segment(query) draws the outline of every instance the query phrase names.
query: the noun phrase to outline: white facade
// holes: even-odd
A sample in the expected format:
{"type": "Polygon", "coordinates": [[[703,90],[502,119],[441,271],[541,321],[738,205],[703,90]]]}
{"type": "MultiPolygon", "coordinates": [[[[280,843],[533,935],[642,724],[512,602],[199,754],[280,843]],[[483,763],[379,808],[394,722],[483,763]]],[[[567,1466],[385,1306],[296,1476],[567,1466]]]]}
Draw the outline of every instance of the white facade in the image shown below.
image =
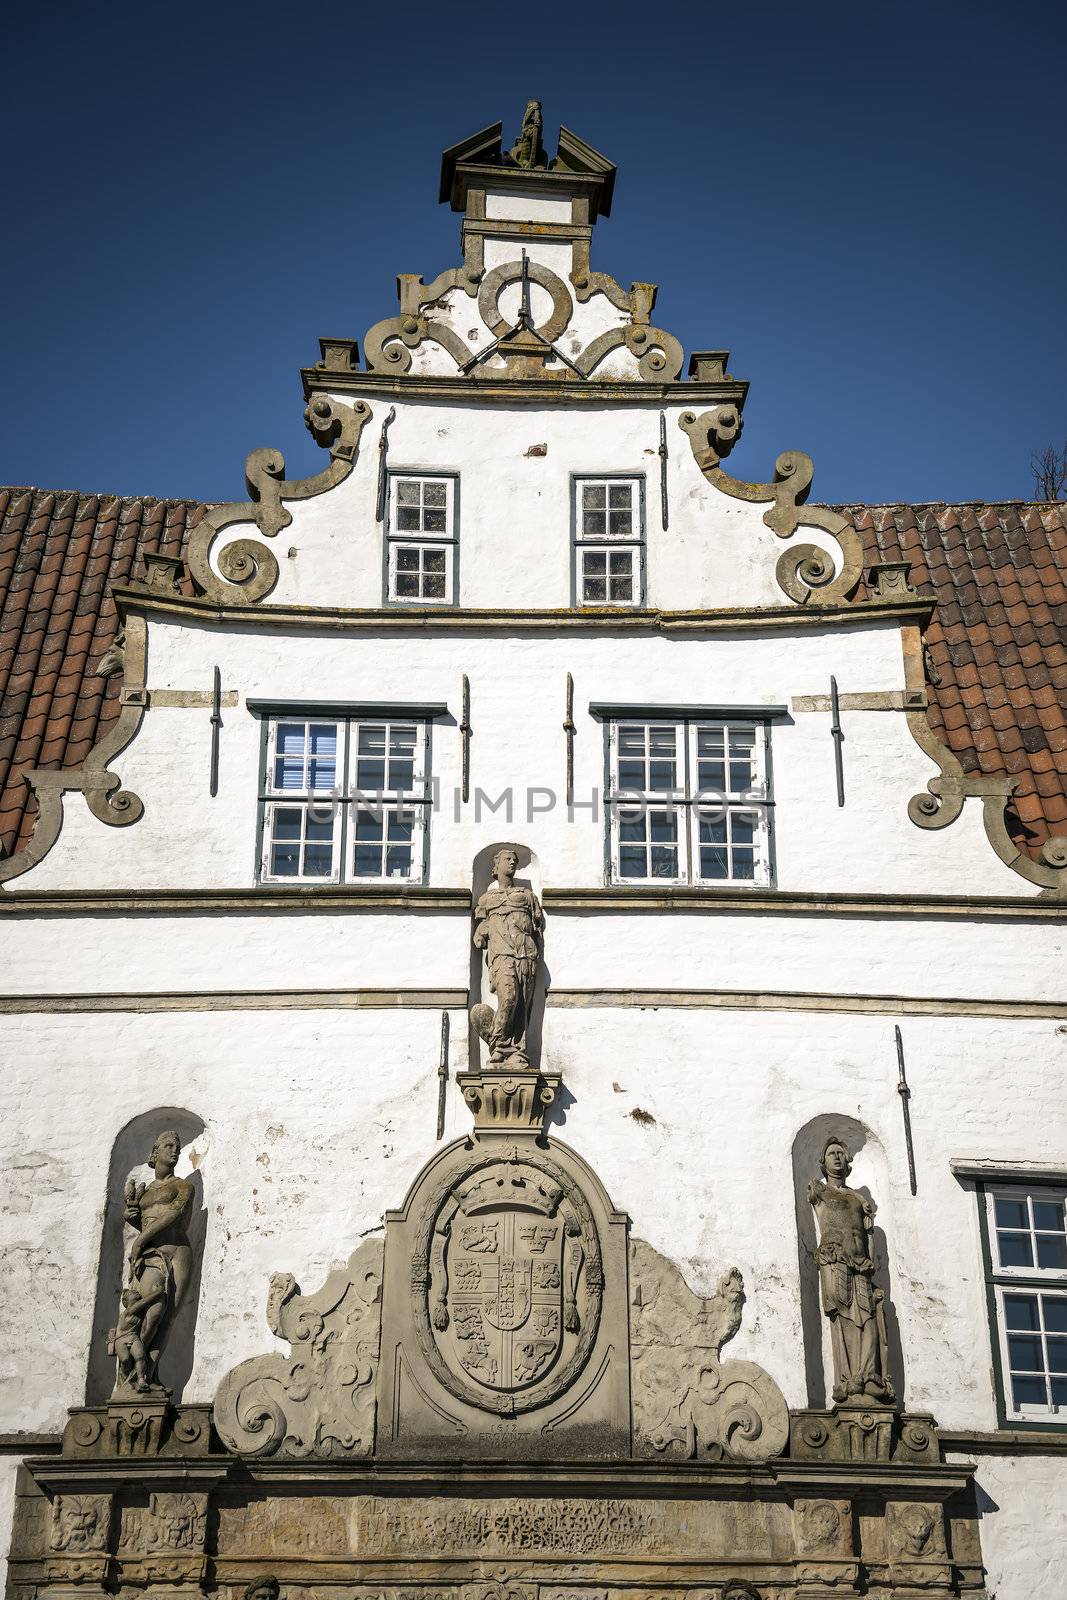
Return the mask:
{"type": "MultiPolygon", "coordinates": [[[[554,357],[523,400],[504,353],[452,400],[419,385],[457,377],[457,360],[430,332],[387,390],[380,370],[317,388],[336,409],[369,406],[351,470],[323,494],[289,503],[290,525],[270,535],[247,516],[221,531],[209,556],[246,537],[274,551],[279,580],[257,608],[180,600],[162,591],[126,594],[127,639],[145,628],[147,708],[129,745],[109,763],[145,808],[132,827],[107,827],[71,789],[53,847],[0,891],[8,944],[0,984],[4,1190],[0,1431],[58,1436],[69,1406],[107,1397],[86,1388],[90,1347],[100,1338],[102,1237],[116,1142],[128,1126],[164,1127],[173,1107],[201,1126],[178,1170],[200,1174],[206,1218],[191,1364],[180,1397],[208,1403],[225,1372],[269,1345],[262,1308],[271,1272],[290,1271],[312,1289],[399,1203],[434,1147],[441,1012],[450,1016],[450,1073],[469,1060],[470,895],[486,888],[490,846],[513,839],[547,916],[542,1065],[562,1073],[567,1092],[553,1130],[591,1164],[637,1235],[674,1260],[700,1293],[736,1263],[749,1297],[737,1353],[770,1371],[792,1407],[826,1404],[829,1343],[797,1232],[826,1133],[846,1129],[858,1147],[852,1180],[875,1197],[906,1409],[934,1414],[959,1460],[977,1458],[988,1591],[1002,1600],[1055,1596],[1067,1547],[1067,1405],[1020,1428],[998,1408],[973,1162],[1016,1182],[1026,1168],[1050,1195],[1067,1175],[1063,909],[992,850],[977,797],[946,830],[915,827],[907,804],[940,770],[914,739],[905,710],[916,612],[877,603],[794,606],[775,574],[784,552],[813,542],[839,573],[845,556],[832,532],[804,521],[783,540],[763,519],[769,498],[738,499],[702,471],[680,419],[709,401],[686,402],[684,382],[645,380],[630,348],[608,351],[589,379],[628,385],[625,396],[544,396],[554,357]],[[428,716],[436,802],[416,880],[360,881],[346,863],[336,883],[263,883],[261,739],[271,705],[319,718],[428,716]],[[765,727],[771,750],[772,838],[753,882],[626,880],[612,857],[604,794],[610,722],[686,722],[765,727]],[[399,478],[449,474],[457,484],[457,601],[408,609],[388,597],[379,440],[388,412],[389,515],[399,478]],[[574,482],[601,474],[643,481],[643,606],[581,607],[574,594],[574,482]],[[911,1194],[894,1033],[900,1026],[910,1089],[918,1192],[911,1194]],[[832,675],[842,696],[844,805],[838,804],[828,693],[832,675]],[[212,677],[217,666],[223,694],[217,793],[210,794],[212,677]],[[469,798],[462,799],[466,679],[469,701],[469,798]],[[573,707],[573,801],[567,806],[568,703],[573,707]]],[[[581,268],[573,243],[533,232],[572,221],[572,200],[510,182],[484,193],[484,218],[521,228],[530,261],[568,285],[581,268]]],[[[577,300],[555,344],[570,359],[634,319],[603,292],[577,300]]],[[[495,335],[474,297],[452,285],[421,315],[480,353],[495,335]]],[[[517,263],[519,235],[484,232],[483,272],[517,263]]],[[[444,1139],[464,1134],[469,1113],[450,1086],[444,1139]]],[[[529,289],[533,321],[545,325],[553,297],[535,278],[529,289]]],[[[514,325],[523,288],[513,274],[499,310],[514,325]]]]}

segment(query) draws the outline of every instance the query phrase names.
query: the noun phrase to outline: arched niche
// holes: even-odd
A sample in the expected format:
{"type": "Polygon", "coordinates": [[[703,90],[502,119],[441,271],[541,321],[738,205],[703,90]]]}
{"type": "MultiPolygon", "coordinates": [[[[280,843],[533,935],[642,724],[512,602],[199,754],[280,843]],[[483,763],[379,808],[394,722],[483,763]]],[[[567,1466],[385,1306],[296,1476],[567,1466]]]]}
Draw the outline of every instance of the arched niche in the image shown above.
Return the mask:
{"type": "MultiPolygon", "coordinates": [[[[509,840],[500,840],[485,846],[475,855],[472,872],[472,906],[476,906],[480,897],[493,883],[493,860],[499,850],[509,848],[515,850],[518,860],[515,884],[529,889],[541,900],[543,892],[543,877],[539,857],[528,847],[509,840]]],[[[548,965],[544,961],[538,980],[527,1033],[527,1041],[531,1065],[539,1067],[541,1060],[545,996],[549,981],[548,965]]],[[[480,1001],[495,1004],[489,985],[489,977],[483,953],[470,942],[469,1007],[480,1001]]],[[[488,1058],[483,1043],[473,1024],[469,1023],[469,1060],[473,1068],[488,1058]]]]}
{"type": "Polygon", "coordinates": [[[115,1325],[124,1278],[126,1249],[132,1233],[124,1224],[124,1191],[127,1179],[148,1183],[154,1176],[146,1161],[157,1135],[168,1128],[176,1131],[183,1147],[176,1171],[194,1185],[194,1195],[187,1230],[193,1256],[193,1268],[188,1290],[165,1345],[159,1368],[159,1379],[180,1401],[192,1370],[207,1216],[203,1196],[203,1180],[200,1168],[207,1146],[204,1120],[182,1107],[162,1106],[139,1114],[125,1125],[114,1140],[109,1166],[85,1396],[87,1405],[101,1405],[110,1398],[115,1382],[115,1359],[107,1351],[108,1330],[115,1325]]]}
{"type": "Polygon", "coordinates": [[[888,1159],[880,1140],[864,1123],[847,1114],[827,1112],[810,1119],[796,1134],[791,1148],[798,1252],[802,1330],[808,1405],[814,1408],[826,1408],[832,1383],[828,1325],[821,1308],[818,1267],[815,1258],[817,1234],[813,1209],[807,1197],[810,1180],[821,1177],[820,1163],[827,1141],[833,1136],[843,1140],[853,1161],[848,1185],[864,1194],[874,1209],[873,1250],[876,1286],[883,1291],[889,1372],[898,1404],[903,1408],[905,1376],[899,1322],[892,1290],[893,1228],[885,1226],[891,1186],[888,1159]]]}

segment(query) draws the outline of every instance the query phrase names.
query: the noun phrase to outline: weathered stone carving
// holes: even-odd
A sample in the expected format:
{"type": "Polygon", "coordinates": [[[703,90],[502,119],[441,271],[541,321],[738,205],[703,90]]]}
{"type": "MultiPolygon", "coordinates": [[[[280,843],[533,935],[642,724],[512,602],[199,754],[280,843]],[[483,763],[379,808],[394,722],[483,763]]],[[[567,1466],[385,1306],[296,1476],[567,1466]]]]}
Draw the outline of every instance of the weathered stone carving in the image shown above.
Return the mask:
{"type": "Polygon", "coordinates": [[[612,1209],[586,1165],[564,1146],[539,1142],[536,1126],[518,1126],[481,1122],[475,1138],[448,1146],[424,1169],[400,1212],[387,1213],[378,1453],[409,1455],[442,1448],[451,1456],[504,1452],[518,1459],[600,1455],[606,1458],[629,1454],[630,1421],[626,1353],[626,1222],[612,1209]]]}
{"type": "Polygon", "coordinates": [[[486,890],[475,907],[473,942],[485,955],[491,991],[497,998],[496,1012],[484,1002],[473,1005],[470,1014],[477,1030],[490,1047],[490,1064],[499,1067],[529,1067],[527,1035],[543,946],[544,915],[539,901],[530,889],[514,885],[514,878],[519,864],[516,849],[507,846],[498,851],[492,864],[498,888],[486,890]]]}
{"type": "Polygon", "coordinates": [[[808,1195],[820,1230],[817,1253],[823,1309],[830,1322],[834,1371],[833,1399],[844,1403],[857,1397],[891,1403],[894,1391],[888,1376],[888,1355],[882,1291],[875,1287],[871,1240],[874,1209],[861,1192],[848,1188],[845,1181],[851,1170],[851,1158],[843,1141],[835,1137],[827,1141],[820,1166],[825,1178],[809,1183],[808,1195]]]}
{"type": "Polygon", "coordinates": [[[205,1550],[209,1496],[206,1492],[155,1492],[150,1494],[147,1507],[128,1507],[124,1510],[119,1553],[123,1582],[142,1584],[156,1583],[196,1585],[204,1578],[207,1562],[205,1550]]]}
{"type": "Polygon", "coordinates": [[[923,1414],[904,1414],[890,1410],[881,1404],[841,1403],[831,1411],[795,1411],[791,1413],[789,1454],[792,1459],[850,1462],[894,1462],[910,1465],[937,1465],[940,1461],[940,1448],[933,1417],[923,1414]]]}
{"type": "Polygon", "coordinates": [[[89,1494],[85,1495],[57,1495],[53,1501],[50,1537],[51,1550],[73,1554],[103,1551],[108,1548],[111,1513],[111,1496],[107,1494],[89,1494]]]}
{"type": "Polygon", "coordinates": [[[163,1396],[112,1399],[106,1407],[73,1409],[64,1431],[62,1448],[64,1456],[107,1457],[139,1457],[161,1455],[203,1456],[209,1453],[211,1442],[211,1408],[205,1405],[175,1407],[163,1396]]]}
{"type": "Polygon", "coordinates": [[[721,1347],[739,1331],[745,1297],[741,1273],[735,1268],[723,1274],[716,1294],[704,1299],[690,1290],[676,1267],[644,1241],[634,1240],[630,1247],[630,1346],[635,1448],[638,1454],[710,1459],[766,1459],[781,1453],[788,1439],[789,1421],[785,1400],[771,1376],[753,1362],[721,1361],[721,1347]]]}
{"type": "Polygon", "coordinates": [[[108,1349],[117,1361],[115,1397],[169,1393],[158,1382],[158,1364],[166,1340],[185,1295],[193,1268],[192,1249],[185,1229],[194,1193],[193,1184],[174,1175],[181,1146],[177,1133],[169,1129],[157,1136],[148,1160],[156,1176],[148,1186],[129,1180],[125,1192],[125,1222],[138,1230],[128,1253],[128,1283],[121,1295],[119,1318],[108,1336],[108,1349]]]}
{"type": "Polygon", "coordinates": [[[246,1587],[244,1591],[244,1600],[279,1600],[280,1592],[279,1580],[274,1575],[265,1575],[252,1580],[246,1587]]]}
{"type": "Polygon", "coordinates": [[[412,1266],[415,1329],[429,1366],[443,1386],[457,1398],[482,1409],[509,1415],[546,1405],[572,1383],[585,1365],[596,1339],[604,1288],[600,1244],[594,1219],[579,1187],[551,1157],[506,1148],[480,1152],[462,1177],[433,1198],[424,1211],[412,1266]]]}
{"type": "Polygon", "coordinates": [[[111,1560],[109,1553],[112,1516],[112,1496],[106,1493],[71,1495],[58,1493],[53,1500],[49,1530],[49,1558],[47,1564],[48,1577],[53,1582],[72,1584],[102,1584],[108,1576],[111,1560]]]}
{"type": "Polygon", "coordinates": [[[886,1548],[889,1575],[899,1594],[931,1588],[950,1589],[951,1573],[946,1550],[942,1509],[941,1505],[890,1500],[886,1505],[885,1520],[886,1548]]]}
{"type": "Polygon", "coordinates": [[[217,1431],[227,1449],[253,1455],[360,1457],[374,1450],[375,1394],[381,1327],[382,1240],[371,1238],[354,1251],[346,1267],[333,1273],[317,1293],[304,1297],[291,1274],[271,1278],[266,1317],[272,1332],[292,1345],[290,1358],[274,1353],[247,1360],[225,1376],[215,1398],[214,1418],[217,1431]]]}
{"type": "Polygon", "coordinates": [[[518,138],[509,153],[510,159],[517,167],[527,170],[545,166],[546,160],[542,144],[542,105],[538,100],[529,100],[526,105],[518,138]]]}

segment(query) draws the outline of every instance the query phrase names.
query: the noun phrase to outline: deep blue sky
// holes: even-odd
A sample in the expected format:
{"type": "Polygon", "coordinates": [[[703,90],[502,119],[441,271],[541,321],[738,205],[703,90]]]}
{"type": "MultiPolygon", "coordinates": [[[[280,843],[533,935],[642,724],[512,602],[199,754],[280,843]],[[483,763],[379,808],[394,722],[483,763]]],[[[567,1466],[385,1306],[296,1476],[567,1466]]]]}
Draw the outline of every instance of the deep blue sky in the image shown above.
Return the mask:
{"type": "Polygon", "coordinates": [[[561,120],[619,164],[614,213],[594,234],[594,264],[620,279],[659,282],[656,319],[691,348],[730,348],[732,372],[751,381],[745,435],[730,464],[741,476],[767,478],[777,452],[795,446],[814,455],[816,500],[1013,499],[1032,495],[1031,452],[1067,436],[1065,127],[1067,9],[1062,0],[805,3],[587,5],[307,4],[102,5],[20,6],[7,25],[3,105],[6,206],[0,480],[46,487],[204,498],[240,498],[244,454],[263,443],[282,447],[292,476],[322,465],[303,428],[298,368],[316,359],[318,334],[357,335],[395,309],[396,272],[435,273],[458,260],[458,218],[436,202],[440,149],[501,116],[510,142],[526,97],[542,97],[550,146],[561,120]]]}

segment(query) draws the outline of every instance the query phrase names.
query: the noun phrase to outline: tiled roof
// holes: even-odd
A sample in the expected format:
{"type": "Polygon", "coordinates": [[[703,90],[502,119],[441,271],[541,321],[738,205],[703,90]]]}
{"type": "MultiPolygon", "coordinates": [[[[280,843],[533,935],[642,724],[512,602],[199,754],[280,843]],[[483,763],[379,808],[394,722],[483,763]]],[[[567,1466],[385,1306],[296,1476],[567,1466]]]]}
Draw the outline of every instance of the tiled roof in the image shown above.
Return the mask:
{"type": "Polygon", "coordinates": [[[1028,854],[1035,855],[1050,834],[1067,834],[1067,503],[950,504],[835,506],[862,535],[867,561],[908,560],[913,587],[935,591],[939,603],[926,634],[930,700],[929,721],[936,736],[957,756],[966,772],[1019,778],[1008,829],[1028,854]]]}
{"type": "MultiPolygon", "coordinates": [[[[951,505],[835,506],[862,534],[867,560],[910,560],[914,586],[934,589],[940,603],[927,634],[931,725],[968,771],[1019,777],[1016,801],[1025,849],[1035,854],[1049,834],[1067,830],[1067,505],[951,505]]],[[[144,552],[183,553],[188,534],[208,508],[200,502],[0,488],[0,844],[7,855],[26,844],[33,826],[33,800],[21,776],[29,767],[77,766],[117,714],[119,679],[95,677],[95,669],[114,636],[118,620],[107,587],[140,574],[144,552]]]]}
{"type": "Polygon", "coordinates": [[[6,856],[28,843],[37,806],[21,775],[32,767],[76,767],[117,715],[121,677],[101,678],[94,671],[117,631],[117,616],[107,588],[140,573],[146,550],[178,555],[205,508],[196,502],[43,491],[26,488],[0,488],[0,846],[6,856]]]}

